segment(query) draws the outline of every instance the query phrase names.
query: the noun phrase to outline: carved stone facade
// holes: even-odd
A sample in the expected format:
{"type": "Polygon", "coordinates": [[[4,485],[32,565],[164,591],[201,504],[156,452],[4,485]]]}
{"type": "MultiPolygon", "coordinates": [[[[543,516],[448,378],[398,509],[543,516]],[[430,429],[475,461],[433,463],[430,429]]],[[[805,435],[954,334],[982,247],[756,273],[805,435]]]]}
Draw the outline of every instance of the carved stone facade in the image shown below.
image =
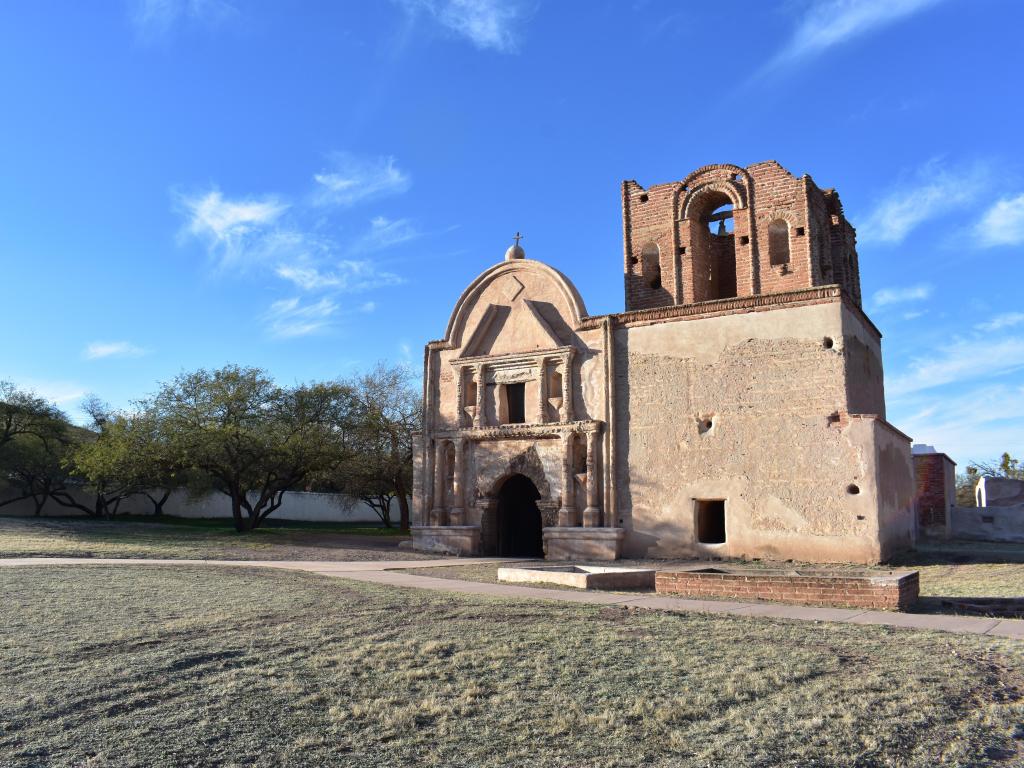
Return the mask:
{"type": "Polygon", "coordinates": [[[874,563],[913,543],[913,473],[908,439],[885,422],[879,333],[861,311],[855,237],[834,191],[820,191],[807,176],[797,179],[773,162],[749,167],[706,166],[679,182],[644,189],[632,181],[623,185],[627,313],[591,317],[569,279],[548,265],[527,258],[518,244],[469,286],[457,303],[443,340],[427,344],[424,373],[424,432],[415,438],[414,543],[420,549],[468,554],[541,555],[560,559],[723,555],[874,563]]]}

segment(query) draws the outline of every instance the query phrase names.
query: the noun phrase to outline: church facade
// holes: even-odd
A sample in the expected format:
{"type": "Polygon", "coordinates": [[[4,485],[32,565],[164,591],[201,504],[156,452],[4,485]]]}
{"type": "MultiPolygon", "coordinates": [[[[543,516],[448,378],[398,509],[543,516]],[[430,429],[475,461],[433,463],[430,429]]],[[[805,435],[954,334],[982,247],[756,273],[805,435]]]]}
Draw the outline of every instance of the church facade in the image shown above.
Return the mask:
{"type": "Polygon", "coordinates": [[[414,438],[413,538],[416,549],[466,555],[545,556],[550,559],[713,556],[877,563],[912,545],[914,477],[909,438],[886,422],[879,332],[862,311],[854,228],[845,219],[839,197],[769,161],[747,167],[706,165],[679,181],[644,188],[631,180],[622,186],[626,312],[592,317],[570,279],[549,265],[527,258],[518,243],[467,287],[455,306],[443,339],[426,344],[423,431],[414,438]]]}

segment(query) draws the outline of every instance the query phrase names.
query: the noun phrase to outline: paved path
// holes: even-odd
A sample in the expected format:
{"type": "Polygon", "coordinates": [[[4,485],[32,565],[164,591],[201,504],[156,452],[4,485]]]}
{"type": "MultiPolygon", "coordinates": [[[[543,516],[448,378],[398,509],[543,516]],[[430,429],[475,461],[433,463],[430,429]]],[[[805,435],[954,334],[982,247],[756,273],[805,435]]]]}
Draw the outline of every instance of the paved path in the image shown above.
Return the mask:
{"type": "Polygon", "coordinates": [[[755,617],[767,617],[910,628],[1024,639],[1024,620],[816,607],[764,602],[755,603],[677,598],[643,593],[631,594],[603,592],[557,590],[518,585],[466,581],[399,572],[399,569],[429,569],[433,567],[487,563],[513,562],[509,559],[492,558],[417,560],[409,561],[252,561],[116,558],[0,558],[0,567],[55,565],[182,565],[262,567],[301,571],[377,584],[495,597],[539,599],[682,612],[693,611],[755,617]]]}

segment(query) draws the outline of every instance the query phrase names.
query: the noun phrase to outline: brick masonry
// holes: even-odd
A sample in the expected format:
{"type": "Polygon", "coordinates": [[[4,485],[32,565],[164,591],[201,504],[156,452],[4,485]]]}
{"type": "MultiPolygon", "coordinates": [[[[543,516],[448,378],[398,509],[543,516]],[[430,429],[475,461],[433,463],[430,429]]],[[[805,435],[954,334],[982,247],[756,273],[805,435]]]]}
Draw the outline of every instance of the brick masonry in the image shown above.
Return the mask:
{"type": "Polygon", "coordinates": [[[796,177],[776,162],[767,161],[744,168],[726,163],[701,167],[680,181],[643,187],[633,180],[622,184],[626,310],[690,304],[729,298],[790,291],[837,283],[859,306],[861,297],[854,228],[846,221],[841,202],[834,189],[820,189],[808,175],[796,177]],[[732,233],[716,235],[718,222],[710,217],[724,206],[732,206],[732,233]],[[772,239],[773,224],[782,234],[772,239]]]}
{"type": "Polygon", "coordinates": [[[947,455],[940,453],[915,454],[913,458],[916,488],[915,503],[919,527],[927,528],[946,525],[950,508],[955,499],[955,464],[947,455]]]}
{"type": "Polygon", "coordinates": [[[875,575],[833,575],[821,574],[803,575],[766,571],[709,572],[698,570],[663,570],[656,573],[656,592],[697,598],[702,597],[726,598],[748,601],[757,599],[820,606],[836,606],[891,610],[907,610],[917,602],[919,591],[919,572],[892,572],[875,575]]]}

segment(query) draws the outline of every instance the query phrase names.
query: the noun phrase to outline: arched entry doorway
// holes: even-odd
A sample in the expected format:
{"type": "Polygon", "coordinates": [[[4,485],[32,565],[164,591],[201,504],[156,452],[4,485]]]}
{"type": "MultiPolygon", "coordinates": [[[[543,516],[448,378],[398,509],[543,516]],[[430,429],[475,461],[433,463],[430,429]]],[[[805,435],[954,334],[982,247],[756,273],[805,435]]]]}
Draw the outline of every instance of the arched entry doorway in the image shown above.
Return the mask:
{"type": "Polygon", "coordinates": [[[541,496],[533,482],[527,477],[521,474],[514,474],[506,480],[499,491],[496,515],[497,541],[497,552],[498,556],[523,557],[543,557],[543,539],[541,514],[536,502],[541,496]]]}

